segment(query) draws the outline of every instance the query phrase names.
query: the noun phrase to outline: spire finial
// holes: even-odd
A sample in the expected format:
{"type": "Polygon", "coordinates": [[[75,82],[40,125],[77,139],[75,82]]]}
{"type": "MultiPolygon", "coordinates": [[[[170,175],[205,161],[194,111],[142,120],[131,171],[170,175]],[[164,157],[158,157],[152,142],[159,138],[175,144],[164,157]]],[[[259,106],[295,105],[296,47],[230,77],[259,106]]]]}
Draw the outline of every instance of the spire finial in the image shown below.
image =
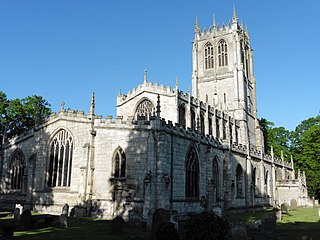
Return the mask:
{"type": "Polygon", "coordinates": [[[65,109],[64,110],[65,102],[63,101],[62,100],[61,107],[60,111],[64,111],[65,109]]]}
{"type": "Polygon", "coordinates": [[[238,19],[237,18],[236,9],[234,5],[233,7],[233,12],[232,23],[237,23],[238,19]]]}
{"type": "Polygon", "coordinates": [[[175,85],[176,89],[178,89],[178,77],[177,75],[175,85]]]}
{"type": "Polygon", "coordinates": [[[95,109],[95,96],[93,91],[92,93],[90,107],[90,115],[94,115],[95,109]]]}
{"type": "Polygon", "coordinates": [[[144,73],[144,82],[146,85],[147,81],[147,70],[145,68],[144,73]]]}
{"type": "Polygon", "coordinates": [[[195,30],[195,34],[199,34],[200,32],[199,24],[198,21],[198,17],[196,17],[195,27],[194,32],[195,30]]]}
{"type": "Polygon", "coordinates": [[[216,27],[216,17],[214,13],[213,20],[213,27],[216,27]]]}

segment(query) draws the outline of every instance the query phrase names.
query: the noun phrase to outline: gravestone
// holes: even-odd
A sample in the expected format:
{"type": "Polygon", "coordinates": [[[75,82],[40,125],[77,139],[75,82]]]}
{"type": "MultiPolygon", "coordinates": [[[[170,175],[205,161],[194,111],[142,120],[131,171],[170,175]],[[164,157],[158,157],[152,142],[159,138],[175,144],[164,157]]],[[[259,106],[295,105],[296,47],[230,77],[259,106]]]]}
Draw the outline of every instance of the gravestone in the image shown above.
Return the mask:
{"type": "Polygon", "coordinates": [[[65,204],[62,209],[62,213],[59,218],[59,222],[62,227],[67,228],[68,228],[67,217],[68,219],[69,209],[69,205],[67,204],[65,204]]]}
{"type": "Polygon", "coordinates": [[[240,219],[235,219],[231,221],[229,226],[230,232],[231,240],[247,240],[247,236],[248,237],[246,225],[244,220],[240,219]]]}
{"type": "Polygon", "coordinates": [[[276,223],[276,216],[273,214],[266,214],[262,216],[261,223],[261,228],[262,232],[266,232],[266,233],[268,232],[273,233],[275,231],[276,223]]]}
{"type": "Polygon", "coordinates": [[[173,223],[169,222],[165,222],[160,225],[155,233],[155,239],[158,240],[180,240],[179,234],[178,233],[173,223]]]}
{"type": "Polygon", "coordinates": [[[121,216],[119,216],[115,217],[112,221],[111,228],[111,234],[118,235],[122,234],[123,233],[123,229],[125,221],[121,216]]]}
{"type": "Polygon", "coordinates": [[[20,213],[20,209],[19,208],[15,208],[13,213],[14,219],[14,220],[16,223],[20,223],[21,217],[20,213]]]}
{"type": "Polygon", "coordinates": [[[285,214],[289,212],[289,208],[288,204],[284,203],[282,203],[280,207],[281,211],[281,212],[285,214]]]}
{"type": "Polygon", "coordinates": [[[290,208],[293,209],[297,209],[297,200],[295,199],[291,199],[290,204],[290,208]]]}
{"type": "Polygon", "coordinates": [[[155,233],[156,233],[161,224],[170,222],[170,215],[168,211],[162,208],[156,209],[153,215],[152,222],[152,233],[153,239],[156,239],[155,233]]]}
{"type": "Polygon", "coordinates": [[[318,221],[320,221],[320,208],[318,208],[318,221]]]}
{"type": "Polygon", "coordinates": [[[30,210],[28,209],[26,209],[26,211],[25,209],[21,215],[21,219],[20,224],[21,229],[26,230],[30,228],[31,224],[31,217],[32,215],[30,210]]]}
{"type": "Polygon", "coordinates": [[[220,217],[222,217],[223,214],[222,209],[220,206],[215,206],[212,208],[212,212],[216,215],[220,217]]]}

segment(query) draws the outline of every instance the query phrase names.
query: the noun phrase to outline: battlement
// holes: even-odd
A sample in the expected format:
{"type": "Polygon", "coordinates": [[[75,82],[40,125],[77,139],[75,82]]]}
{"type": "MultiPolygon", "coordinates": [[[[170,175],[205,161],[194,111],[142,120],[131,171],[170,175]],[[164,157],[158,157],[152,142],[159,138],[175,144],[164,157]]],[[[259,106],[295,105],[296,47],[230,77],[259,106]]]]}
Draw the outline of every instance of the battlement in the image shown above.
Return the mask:
{"type": "Polygon", "coordinates": [[[151,92],[156,94],[165,95],[171,95],[175,94],[176,89],[172,89],[171,86],[160,85],[157,83],[145,82],[141,84],[134,88],[125,95],[126,94],[119,93],[117,97],[117,103],[118,105],[123,103],[141,93],[145,91],[146,92],[151,92]]]}

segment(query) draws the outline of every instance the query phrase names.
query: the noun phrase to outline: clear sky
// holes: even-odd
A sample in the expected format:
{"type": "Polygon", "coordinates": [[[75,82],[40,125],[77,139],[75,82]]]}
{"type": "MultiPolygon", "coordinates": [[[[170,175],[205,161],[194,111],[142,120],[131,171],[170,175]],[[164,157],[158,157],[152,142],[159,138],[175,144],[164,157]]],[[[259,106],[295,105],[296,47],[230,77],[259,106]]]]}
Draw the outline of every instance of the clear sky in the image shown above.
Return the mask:
{"type": "Polygon", "coordinates": [[[6,93],[9,99],[20,98],[33,95],[41,95],[51,104],[53,111],[58,111],[63,100],[66,108],[88,112],[91,93],[95,91],[96,101],[96,113],[100,115],[116,115],[116,98],[120,88],[125,94],[143,81],[144,68],[148,73],[148,81],[173,86],[178,76],[180,89],[186,92],[191,83],[191,54],[195,20],[198,15],[201,29],[212,25],[214,15],[219,25],[231,21],[233,4],[236,8],[239,21],[248,26],[251,44],[254,51],[254,63],[257,86],[258,116],[274,122],[276,126],[283,126],[292,131],[302,120],[318,115],[320,108],[320,83],[319,79],[320,61],[320,19],[319,15],[320,1],[316,0],[299,1],[279,0],[258,1],[238,0],[200,0],[194,1],[184,0],[118,0],[114,1],[100,0],[85,1],[79,0],[19,0],[2,0],[0,4],[0,90],[6,93]]]}

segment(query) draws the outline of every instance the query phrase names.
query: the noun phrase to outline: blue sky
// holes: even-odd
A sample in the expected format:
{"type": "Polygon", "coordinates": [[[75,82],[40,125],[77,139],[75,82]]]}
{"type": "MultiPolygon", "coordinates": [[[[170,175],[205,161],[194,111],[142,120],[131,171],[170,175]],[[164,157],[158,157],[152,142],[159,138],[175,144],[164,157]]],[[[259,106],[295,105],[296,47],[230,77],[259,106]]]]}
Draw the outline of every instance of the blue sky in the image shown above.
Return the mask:
{"type": "Polygon", "coordinates": [[[115,115],[116,107],[116,97],[120,89],[124,94],[142,82],[145,68],[148,73],[148,81],[173,86],[178,76],[180,89],[186,92],[191,83],[191,53],[195,18],[199,17],[199,26],[202,28],[212,26],[214,14],[219,24],[227,23],[231,20],[233,4],[235,5],[239,21],[248,26],[252,48],[254,49],[254,66],[257,85],[258,117],[267,119],[274,122],[276,126],[283,126],[291,131],[303,120],[319,114],[320,90],[319,71],[320,43],[320,20],[319,16],[320,2],[315,0],[301,1],[276,0],[260,1],[199,0],[195,1],[169,0],[153,1],[149,0],[95,1],[68,0],[46,1],[40,0],[8,1],[2,0],[0,6],[0,90],[6,93],[9,99],[20,98],[36,94],[42,96],[51,104],[54,111],[58,111],[63,100],[65,107],[88,112],[91,94],[94,90],[96,97],[96,113],[100,115],[115,115]]]}

